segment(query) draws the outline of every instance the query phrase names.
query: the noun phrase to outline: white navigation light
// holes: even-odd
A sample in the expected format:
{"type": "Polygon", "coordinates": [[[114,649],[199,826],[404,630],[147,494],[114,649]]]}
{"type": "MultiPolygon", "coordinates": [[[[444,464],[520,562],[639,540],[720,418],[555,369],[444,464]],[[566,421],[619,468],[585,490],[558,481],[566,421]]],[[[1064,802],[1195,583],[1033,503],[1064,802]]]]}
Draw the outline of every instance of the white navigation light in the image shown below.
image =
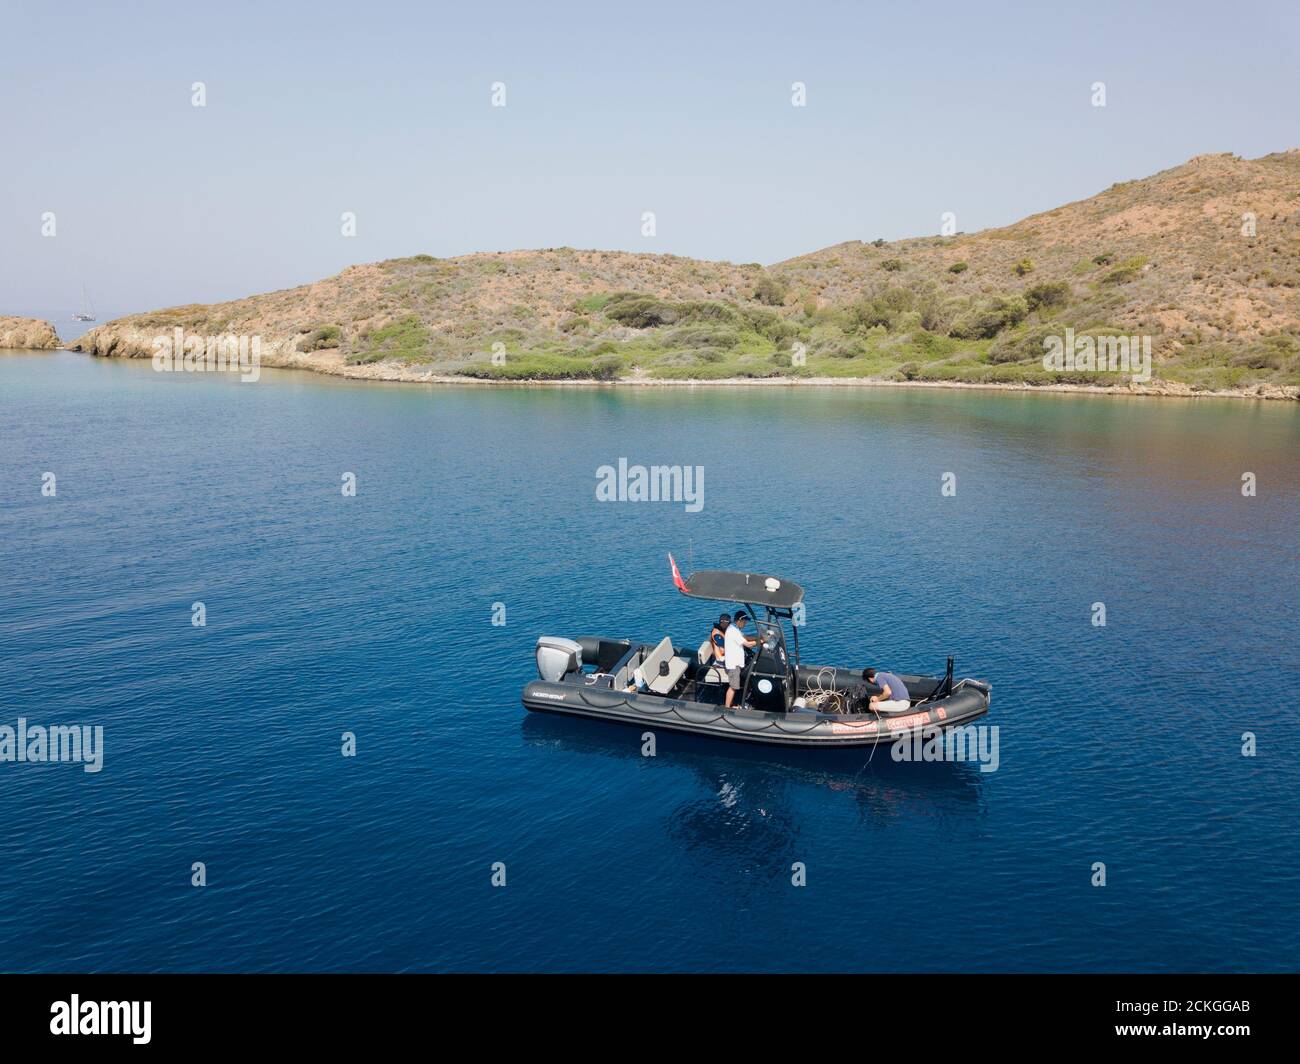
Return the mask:
{"type": "Polygon", "coordinates": [[[766,590],[770,592],[776,592],[780,587],[782,582],[769,576],[765,581],[766,590]]]}

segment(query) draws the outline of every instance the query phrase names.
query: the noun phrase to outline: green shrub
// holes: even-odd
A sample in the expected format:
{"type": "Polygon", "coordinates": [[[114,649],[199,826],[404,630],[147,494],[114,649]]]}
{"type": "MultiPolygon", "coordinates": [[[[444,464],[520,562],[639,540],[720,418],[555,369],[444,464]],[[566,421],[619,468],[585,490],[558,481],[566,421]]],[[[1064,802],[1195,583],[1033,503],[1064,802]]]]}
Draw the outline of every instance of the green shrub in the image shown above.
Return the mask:
{"type": "Polygon", "coordinates": [[[851,359],[859,357],[865,353],[865,347],[859,342],[847,337],[839,337],[832,339],[818,342],[814,347],[811,353],[819,357],[837,359],[851,359]]]}
{"type": "Polygon", "coordinates": [[[956,339],[924,330],[913,334],[912,341],[915,348],[931,360],[951,356],[957,351],[960,345],[956,339]]]}
{"type": "Polygon", "coordinates": [[[298,350],[306,352],[340,347],[341,337],[341,329],[335,325],[326,325],[313,328],[300,343],[298,350]]]}
{"type": "Polygon", "coordinates": [[[591,364],[590,369],[591,378],[599,380],[614,380],[623,368],[623,359],[615,356],[605,356],[594,360],[591,364]]]}
{"type": "Polygon", "coordinates": [[[1023,259],[1015,265],[1013,269],[1016,275],[1022,277],[1033,271],[1034,266],[1031,260],[1027,259],[1023,259]]]}
{"type": "Polygon", "coordinates": [[[567,380],[572,379],[611,380],[617,377],[623,366],[623,358],[611,354],[593,360],[567,355],[552,355],[533,353],[524,353],[509,357],[502,365],[489,362],[476,362],[455,371],[458,375],[481,379],[516,380],[567,380]]]}
{"type": "Polygon", "coordinates": [[[746,307],[741,311],[749,328],[760,336],[776,344],[799,335],[800,329],[776,312],[770,309],[755,307],[746,307]]]}
{"type": "Polygon", "coordinates": [[[1113,262],[1115,257],[1113,252],[1107,251],[1094,256],[1091,261],[1098,266],[1108,265],[1113,262]]]}
{"type": "Polygon", "coordinates": [[[783,304],[789,290],[789,284],[785,279],[765,274],[757,283],[753,298],[764,305],[771,306],[779,306],[783,304]]]}
{"type": "Polygon", "coordinates": [[[671,303],[649,296],[632,294],[627,296],[616,296],[605,304],[604,311],[606,317],[618,323],[632,328],[641,329],[676,323],[680,318],[680,313],[671,303]]]}
{"type": "Polygon", "coordinates": [[[1019,323],[1028,315],[1027,301],[1020,297],[995,297],[985,301],[958,317],[950,330],[950,335],[959,339],[991,339],[1004,329],[1019,323]]]}
{"type": "Polygon", "coordinates": [[[854,303],[848,310],[848,325],[850,329],[859,332],[876,327],[894,328],[900,315],[904,312],[912,309],[914,297],[910,290],[899,287],[886,289],[872,297],[854,303]]]}
{"type": "Polygon", "coordinates": [[[613,299],[618,298],[619,294],[606,292],[598,293],[579,298],[571,305],[571,309],[578,313],[592,313],[600,311],[613,299]]]}
{"type": "Polygon", "coordinates": [[[406,360],[418,360],[427,356],[430,331],[416,315],[409,315],[389,323],[365,337],[367,350],[350,357],[349,362],[374,361],[381,359],[406,360]]]}
{"type": "Polygon", "coordinates": [[[1040,362],[1046,352],[1045,341],[1047,337],[1061,334],[1061,327],[1054,325],[1046,324],[1022,329],[1009,330],[998,336],[989,347],[987,361],[996,364],[1014,363],[1031,360],[1040,362]]]}
{"type": "Polygon", "coordinates": [[[1030,287],[1025,293],[1025,299],[1031,313],[1042,308],[1050,308],[1064,305],[1068,302],[1071,292],[1069,284],[1063,280],[1055,282],[1044,282],[1030,287]]]}
{"type": "Polygon", "coordinates": [[[1276,370],[1282,368],[1285,359],[1277,353],[1263,347],[1252,347],[1246,351],[1233,357],[1230,365],[1259,370],[1276,370]]]}
{"type": "Polygon", "coordinates": [[[663,339],[667,346],[698,349],[709,348],[731,348],[737,346],[741,339],[739,332],[729,327],[704,324],[691,324],[671,329],[663,339]]]}
{"type": "Polygon", "coordinates": [[[922,327],[929,332],[947,334],[956,318],[969,308],[969,303],[963,299],[947,298],[937,291],[924,291],[918,294],[915,306],[922,316],[922,327]]]}
{"type": "Polygon", "coordinates": [[[1148,260],[1143,256],[1136,256],[1125,260],[1104,275],[1101,280],[1103,284],[1117,285],[1130,282],[1140,275],[1148,260]]]}
{"type": "MultiPolygon", "coordinates": [[[[735,307],[729,304],[715,301],[687,301],[675,305],[679,322],[703,323],[708,322],[742,325],[745,319],[735,307]]],[[[747,307],[747,313],[772,315],[774,312],[747,307]]]]}
{"type": "Polygon", "coordinates": [[[1293,339],[1283,334],[1275,334],[1261,338],[1231,360],[1231,365],[1259,370],[1279,370],[1288,364],[1300,345],[1293,339]]]}
{"type": "Polygon", "coordinates": [[[958,261],[948,267],[948,272],[954,274],[960,274],[964,272],[969,268],[969,264],[965,261],[958,261]]]}
{"type": "Polygon", "coordinates": [[[896,272],[901,271],[904,267],[904,263],[899,258],[890,258],[881,262],[881,268],[888,272],[896,272]]]}

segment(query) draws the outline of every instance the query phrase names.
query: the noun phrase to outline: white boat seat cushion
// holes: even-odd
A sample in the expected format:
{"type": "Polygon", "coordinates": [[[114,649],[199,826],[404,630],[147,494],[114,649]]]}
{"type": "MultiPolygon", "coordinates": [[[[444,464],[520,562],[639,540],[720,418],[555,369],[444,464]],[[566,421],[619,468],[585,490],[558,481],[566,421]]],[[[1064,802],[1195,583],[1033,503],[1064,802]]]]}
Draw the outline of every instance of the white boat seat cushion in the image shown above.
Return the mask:
{"type": "Polygon", "coordinates": [[[666,636],[646,657],[641,667],[649,690],[653,693],[667,696],[680,680],[690,663],[684,658],[674,656],[671,638],[666,636]],[[668,667],[666,674],[661,675],[661,665],[665,661],[668,667]]]}
{"type": "Polygon", "coordinates": [[[698,675],[698,681],[702,683],[727,683],[727,672],[713,656],[711,642],[707,640],[699,647],[698,656],[699,664],[704,667],[698,675]]]}

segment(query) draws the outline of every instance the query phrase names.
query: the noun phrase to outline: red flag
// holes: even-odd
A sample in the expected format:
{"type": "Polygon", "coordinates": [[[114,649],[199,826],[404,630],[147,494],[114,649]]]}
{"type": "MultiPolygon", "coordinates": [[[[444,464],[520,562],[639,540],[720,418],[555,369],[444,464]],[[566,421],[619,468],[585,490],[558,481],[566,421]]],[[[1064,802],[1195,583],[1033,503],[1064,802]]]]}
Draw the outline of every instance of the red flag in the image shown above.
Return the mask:
{"type": "Polygon", "coordinates": [[[671,553],[668,555],[672,571],[672,575],[674,584],[678,590],[684,593],[687,592],[687,587],[681,576],[671,553]]]}

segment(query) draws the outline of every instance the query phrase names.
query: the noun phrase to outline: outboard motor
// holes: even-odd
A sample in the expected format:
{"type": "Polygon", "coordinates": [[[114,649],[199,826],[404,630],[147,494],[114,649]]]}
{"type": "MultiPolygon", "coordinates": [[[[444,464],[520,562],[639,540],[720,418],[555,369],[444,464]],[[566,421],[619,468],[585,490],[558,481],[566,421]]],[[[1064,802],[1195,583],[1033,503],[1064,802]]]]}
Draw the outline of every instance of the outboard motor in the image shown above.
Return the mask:
{"type": "Polygon", "coordinates": [[[567,673],[580,670],[583,654],[582,646],[574,640],[560,637],[543,636],[538,639],[536,647],[536,659],[539,678],[545,681],[556,682],[561,681],[567,673]]]}

